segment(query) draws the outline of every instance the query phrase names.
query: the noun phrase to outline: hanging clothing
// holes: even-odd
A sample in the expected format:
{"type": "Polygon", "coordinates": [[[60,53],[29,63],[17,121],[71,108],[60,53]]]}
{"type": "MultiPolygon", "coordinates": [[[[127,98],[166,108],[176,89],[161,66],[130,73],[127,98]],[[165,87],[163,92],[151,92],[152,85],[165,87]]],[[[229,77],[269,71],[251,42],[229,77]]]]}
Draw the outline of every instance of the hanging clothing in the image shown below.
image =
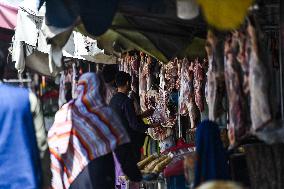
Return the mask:
{"type": "Polygon", "coordinates": [[[106,106],[105,100],[101,93],[104,89],[103,83],[99,77],[93,73],[88,73],[81,76],[78,83],[77,92],[78,98],[63,106],[56,114],[54,123],[48,133],[48,140],[50,148],[52,165],[52,172],[53,176],[52,185],[55,188],[68,188],[76,178],[91,161],[108,154],[115,150],[118,146],[129,142],[128,136],[119,119],[110,108],[106,106]]]}
{"type": "Polygon", "coordinates": [[[195,143],[196,145],[196,157],[197,155],[195,166],[195,178],[194,183],[195,187],[199,186],[201,183],[206,182],[212,180],[229,180],[229,170],[227,161],[226,152],[224,148],[221,140],[220,133],[217,123],[207,120],[205,120],[197,126],[195,143]]]}
{"type": "Polygon", "coordinates": [[[36,131],[41,128],[34,128],[29,93],[26,89],[9,86],[4,84],[0,84],[0,104],[1,108],[0,113],[0,150],[1,148],[0,157],[1,166],[0,173],[0,188],[27,188],[36,189],[41,187],[41,182],[42,180],[39,150],[37,146],[37,142],[36,131]]]}

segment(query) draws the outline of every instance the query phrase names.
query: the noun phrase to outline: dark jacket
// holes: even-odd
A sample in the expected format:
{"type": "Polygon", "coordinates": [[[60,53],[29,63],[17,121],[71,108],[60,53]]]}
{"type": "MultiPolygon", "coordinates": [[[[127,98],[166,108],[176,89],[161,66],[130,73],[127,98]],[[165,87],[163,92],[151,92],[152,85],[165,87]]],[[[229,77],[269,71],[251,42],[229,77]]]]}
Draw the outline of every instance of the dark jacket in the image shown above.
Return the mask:
{"type": "Polygon", "coordinates": [[[130,137],[131,141],[135,146],[139,148],[143,146],[144,141],[145,137],[145,133],[148,128],[148,126],[143,123],[142,119],[141,119],[136,115],[133,102],[126,94],[120,93],[116,93],[113,97],[110,102],[110,107],[117,113],[120,118],[122,123],[125,127],[130,137]]]}

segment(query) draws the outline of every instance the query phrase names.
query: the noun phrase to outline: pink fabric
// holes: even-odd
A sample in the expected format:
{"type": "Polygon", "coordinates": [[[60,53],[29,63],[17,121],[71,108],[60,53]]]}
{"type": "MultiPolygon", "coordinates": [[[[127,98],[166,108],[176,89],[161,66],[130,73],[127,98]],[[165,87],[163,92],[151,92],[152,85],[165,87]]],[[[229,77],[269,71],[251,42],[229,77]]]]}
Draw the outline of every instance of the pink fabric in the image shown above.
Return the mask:
{"type": "Polygon", "coordinates": [[[3,28],[13,30],[15,29],[17,21],[17,15],[18,9],[14,7],[7,5],[3,3],[0,3],[0,28],[3,28]]]}

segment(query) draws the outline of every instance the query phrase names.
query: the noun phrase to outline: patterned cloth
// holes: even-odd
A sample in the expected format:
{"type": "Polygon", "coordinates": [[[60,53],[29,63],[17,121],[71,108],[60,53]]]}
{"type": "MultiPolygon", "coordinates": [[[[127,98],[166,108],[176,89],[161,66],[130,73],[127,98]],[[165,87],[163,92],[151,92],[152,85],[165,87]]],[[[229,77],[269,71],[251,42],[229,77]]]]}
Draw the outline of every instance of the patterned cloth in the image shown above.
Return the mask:
{"type": "Polygon", "coordinates": [[[55,117],[55,121],[48,133],[48,139],[51,156],[51,167],[53,176],[52,181],[52,186],[57,189],[62,188],[69,188],[70,185],[79,174],[88,164],[92,160],[107,154],[115,150],[117,146],[129,142],[129,139],[126,132],[118,119],[114,114],[110,108],[106,106],[104,97],[103,96],[103,91],[105,91],[103,83],[97,75],[93,73],[89,73],[82,75],[79,81],[77,90],[78,98],[63,106],[57,113],[55,117]]]}

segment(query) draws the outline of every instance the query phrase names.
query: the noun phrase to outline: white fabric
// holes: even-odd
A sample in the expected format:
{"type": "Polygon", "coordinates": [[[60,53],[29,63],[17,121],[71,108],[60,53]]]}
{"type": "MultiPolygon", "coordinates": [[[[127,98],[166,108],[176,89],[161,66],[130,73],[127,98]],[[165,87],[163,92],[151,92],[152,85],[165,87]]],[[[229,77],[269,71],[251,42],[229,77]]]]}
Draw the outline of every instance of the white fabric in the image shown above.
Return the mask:
{"type": "Polygon", "coordinates": [[[80,56],[94,56],[98,54],[104,53],[104,50],[99,49],[97,45],[97,41],[89,37],[85,36],[78,32],[73,31],[75,32],[73,32],[74,37],[74,41],[76,41],[75,46],[75,55],[80,56]]]}
{"type": "Polygon", "coordinates": [[[97,63],[106,64],[117,64],[117,57],[110,55],[108,55],[102,53],[92,56],[86,56],[82,55],[83,58],[88,61],[97,63]]]}
{"type": "Polygon", "coordinates": [[[17,25],[14,38],[13,47],[12,58],[16,63],[15,68],[21,73],[25,70],[25,63],[29,62],[29,65],[33,65],[32,69],[46,75],[53,76],[58,75],[63,66],[62,65],[62,56],[73,58],[108,64],[116,64],[117,58],[113,56],[105,55],[103,50],[99,49],[97,46],[97,41],[83,35],[78,32],[73,31],[75,24],[67,28],[62,28],[50,27],[45,24],[44,16],[45,12],[45,5],[37,12],[37,0],[25,0],[21,5],[17,18],[17,25]],[[25,54],[24,43],[31,47],[31,52],[25,54]],[[50,73],[48,73],[43,69],[48,68],[50,73]],[[38,51],[46,54],[46,55],[36,52],[38,51]],[[42,62],[32,62],[40,60],[42,62]],[[51,44],[47,44],[47,39],[48,41],[51,44]],[[36,64],[44,65],[43,67],[36,64]],[[28,61],[24,59],[29,59],[28,61]]]}
{"type": "Polygon", "coordinates": [[[15,41],[23,41],[27,44],[35,47],[37,44],[37,40],[39,32],[39,30],[41,26],[43,17],[37,16],[33,14],[35,13],[31,10],[27,9],[23,7],[20,7],[18,11],[17,20],[17,24],[15,34],[15,41]]]}
{"type": "Polygon", "coordinates": [[[22,74],[25,68],[25,62],[24,43],[19,41],[18,41],[14,43],[13,50],[13,59],[15,62],[15,68],[18,70],[19,74],[22,74]]]}

